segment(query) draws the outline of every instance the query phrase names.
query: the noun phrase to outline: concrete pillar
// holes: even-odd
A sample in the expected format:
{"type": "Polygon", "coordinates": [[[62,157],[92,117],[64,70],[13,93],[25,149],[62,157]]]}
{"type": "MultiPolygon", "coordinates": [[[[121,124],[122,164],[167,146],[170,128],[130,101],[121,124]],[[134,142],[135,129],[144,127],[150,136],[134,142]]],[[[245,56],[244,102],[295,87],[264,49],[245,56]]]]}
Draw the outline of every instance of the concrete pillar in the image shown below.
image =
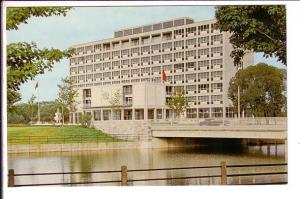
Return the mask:
{"type": "Polygon", "coordinates": [[[103,121],[104,120],[103,113],[103,109],[101,109],[100,112],[101,117],[100,120],[103,121]]]}
{"type": "Polygon", "coordinates": [[[145,106],[144,111],[144,120],[148,120],[148,110],[145,106]]]}
{"type": "Polygon", "coordinates": [[[285,161],[287,164],[288,160],[288,141],[286,138],[284,145],[285,143],[285,161]]]}
{"type": "Polygon", "coordinates": [[[121,109],[121,120],[124,120],[124,109],[121,109]]]}
{"type": "Polygon", "coordinates": [[[154,109],[154,120],[158,119],[157,118],[157,112],[155,107],[154,109]]]}
{"type": "Polygon", "coordinates": [[[133,107],[132,112],[132,120],[135,120],[135,109],[133,107]]]}

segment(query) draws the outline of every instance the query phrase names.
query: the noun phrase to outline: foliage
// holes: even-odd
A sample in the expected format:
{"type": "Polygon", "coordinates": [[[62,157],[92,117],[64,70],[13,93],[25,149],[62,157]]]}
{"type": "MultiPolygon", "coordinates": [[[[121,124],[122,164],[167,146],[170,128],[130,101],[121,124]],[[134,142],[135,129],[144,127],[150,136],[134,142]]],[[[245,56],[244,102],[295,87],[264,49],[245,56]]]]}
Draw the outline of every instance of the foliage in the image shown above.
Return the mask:
{"type": "MultiPolygon", "coordinates": [[[[58,49],[53,48],[49,48],[39,49],[36,43],[17,42],[19,43],[11,43],[7,45],[7,76],[8,110],[10,111],[15,103],[22,98],[18,92],[20,85],[28,81],[28,80],[32,80],[39,74],[43,74],[47,71],[51,70],[55,62],[59,62],[62,58],[69,57],[74,53],[74,49],[70,49],[62,51],[58,49]]],[[[61,15],[65,16],[67,12],[71,8],[67,7],[23,7],[19,8],[7,8],[7,23],[6,30],[18,30],[18,26],[22,23],[26,23],[29,18],[33,16],[38,17],[46,17],[54,15],[61,15]]]]}
{"type": "Polygon", "coordinates": [[[175,115],[175,117],[177,117],[181,115],[188,107],[187,99],[186,98],[183,91],[176,91],[178,92],[174,92],[168,100],[167,103],[167,105],[175,115]]]}
{"type": "Polygon", "coordinates": [[[230,81],[228,93],[228,97],[232,100],[234,109],[236,112],[238,103],[237,95],[238,91],[238,85],[240,88],[240,104],[241,110],[245,110],[245,113],[249,115],[253,115],[257,117],[272,117],[281,116],[283,113],[284,107],[286,107],[286,97],[284,94],[285,89],[284,85],[285,77],[285,70],[280,69],[276,67],[270,66],[264,63],[259,63],[259,64],[242,69],[237,72],[235,76],[230,81]]]}
{"type": "Polygon", "coordinates": [[[91,126],[91,121],[92,117],[91,114],[83,113],[85,114],[82,114],[80,118],[80,122],[81,126],[87,128],[91,126]]]}
{"type": "Polygon", "coordinates": [[[234,49],[230,56],[234,57],[235,64],[239,64],[246,50],[257,52],[263,52],[265,57],[272,57],[274,54],[278,59],[280,61],[286,65],[286,10],[285,5],[240,5],[238,6],[217,6],[216,9],[217,27],[223,31],[229,31],[231,34],[230,41],[233,45],[234,49]]]}
{"type": "MultiPolygon", "coordinates": [[[[8,123],[11,124],[29,124],[32,120],[32,122],[36,122],[37,120],[37,102],[33,101],[32,98],[26,103],[20,103],[16,105],[15,105],[13,110],[8,112],[8,123]]],[[[40,118],[42,122],[54,122],[54,116],[57,110],[60,106],[57,102],[53,101],[49,101],[47,102],[39,102],[40,110],[40,118]]],[[[64,115],[67,120],[68,118],[68,112],[65,112],[64,115]]]]}
{"type": "Polygon", "coordinates": [[[64,118],[65,112],[64,110],[66,107],[67,111],[68,112],[75,112],[77,103],[75,99],[78,95],[78,91],[75,89],[74,88],[73,82],[67,77],[62,79],[62,84],[57,86],[59,87],[59,90],[57,102],[61,105],[63,114],[63,124],[65,116],[64,118]]]}
{"type": "Polygon", "coordinates": [[[118,114],[120,111],[121,106],[122,106],[121,102],[122,96],[120,90],[118,89],[119,90],[115,90],[117,91],[113,93],[111,97],[110,98],[108,93],[104,93],[103,95],[104,99],[106,99],[112,108],[112,113],[113,119],[117,119],[118,115],[118,114]]]}
{"type": "Polygon", "coordinates": [[[18,30],[18,26],[22,23],[23,23],[27,24],[27,20],[32,16],[37,17],[47,17],[55,15],[57,16],[61,15],[66,16],[66,13],[72,8],[70,7],[8,7],[6,13],[6,19],[7,17],[6,28],[8,30],[18,30]]]}

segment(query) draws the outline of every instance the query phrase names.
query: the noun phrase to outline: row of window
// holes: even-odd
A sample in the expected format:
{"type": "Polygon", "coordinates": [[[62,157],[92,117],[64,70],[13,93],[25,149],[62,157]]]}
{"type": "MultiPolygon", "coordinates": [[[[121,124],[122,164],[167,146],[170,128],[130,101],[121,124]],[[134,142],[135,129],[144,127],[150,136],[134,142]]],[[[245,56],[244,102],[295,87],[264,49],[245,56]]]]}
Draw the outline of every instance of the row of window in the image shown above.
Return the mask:
{"type": "MultiPolygon", "coordinates": [[[[146,66],[142,68],[131,69],[131,70],[136,71],[140,71],[142,73],[161,73],[162,69],[166,71],[177,73],[179,72],[190,71],[213,69],[223,68],[223,59],[214,59],[210,60],[205,60],[196,62],[192,62],[173,64],[165,65],[161,67],[162,66],[156,66],[148,67],[146,66]]],[[[121,65],[114,63],[116,62],[106,62],[102,64],[102,63],[86,65],[75,67],[71,67],[70,70],[71,75],[75,74],[88,73],[99,71],[103,71],[124,68],[119,66],[121,65]]],[[[126,71],[130,70],[130,69],[126,69],[128,70],[120,70],[122,71],[126,71]]],[[[116,71],[111,71],[114,72],[118,72],[116,71]]]]}
{"type": "MultiPolygon", "coordinates": [[[[174,37],[174,39],[187,37],[191,36],[202,35],[201,32],[209,33],[208,29],[202,28],[200,27],[206,27],[204,26],[199,26],[199,30],[197,35],[196,28],[196,27],[191,28],[187,28],[186,33],[185,35],[184,30],[184,29],[175,30],[173,35],[172,37],[172,32],[167,33],[169,34],[163,33],[162,35],[160,34],[155,34],[150,37],[151,36],[143,36],[140,38],[133,38],[125,40],[120,41],[116,41],[99,44],[84,46],[86,47],[80,47],[76,48],[76,54],[88,53],[98,51],[116,49],[116,48],[133,46],[142,45],[153,42],[158,42],[170,40],[174,37]]],[[[223,37],[221,33],[216,35],[201,37],[198,39],[204,38],[208,38],[206,39],[205,39],[207,44],[209,41],[209,38],[212,42],[219,41],[223,41],[223,37]]],[[[211,33],[214,33],[214,29],[212,29],[211,33]]]]}
{"type": "Polygon", "coordinates": [[[199,49],[197,54],[197,50],[193,50],[177,52],[173,53],[168,53],[160,55],[146,56],[128,59],[126,59],[127,57],[123,58],[122,60],[108,61],[111,58],[103,59],[93,59],[93,55],[90,55],[85,57],[71,58],[70,63],[72,65],[88,63],[97,62],[102,61],[101,64],[110,64],[116,66],[134,64],[142,64],[146,63],[149,64],[152,62],[178,61],[186,59],[187,60],[191,59],[204,58],[218,56],[223,56],[223,47],[212,47],[214,48],[209,48],[199,49]]]}

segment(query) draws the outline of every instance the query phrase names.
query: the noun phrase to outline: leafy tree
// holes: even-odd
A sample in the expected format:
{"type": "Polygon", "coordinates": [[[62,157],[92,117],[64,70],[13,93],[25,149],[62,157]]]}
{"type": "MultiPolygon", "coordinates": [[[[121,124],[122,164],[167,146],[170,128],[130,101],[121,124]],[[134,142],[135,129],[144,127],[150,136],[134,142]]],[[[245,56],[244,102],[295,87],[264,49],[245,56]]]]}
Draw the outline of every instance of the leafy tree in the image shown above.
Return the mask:
{"type": "Polygon", "coordinates": [[[120,113],[121,107],[122,106],[121,102],[122,96],[120,90],[116,90],[112,95],[111,98],[109,94],[110,93],[105,92],[104,94],[103,92],[103,98],[108,101],[108,102],[112,108],[112,118],[115,119],[118,117],[118,113],[120,113]]]}
{"type": "Polygon", "coordinates": [[[246,115],[253,115],[257,117],[274,117],[279,116],[283,114],[284,107],[286,106],[286,97],[284,94],[284,90],[285,70],[280,69],[276,67],[271,66],[264,63],[259,63],[259,64],[242,69],[237,72],[235,77],[231,78],[228,93],[228,97],[233,101],[233,107],[236,112],[238,104],[237,94],[238,86],[240,87],[240,104],[241,110],[245,110],[246,115]]]}
{"type": "Polygon", "coordinates": [[[167,105],[175,115],[175,117],[179,117],[188,107],[187,99],[186,98],[183,91],[177,91],[176,93],[175,91],[167,101],[167,105]]]}
{"type": "Polygon", "coordinates": [[[64,125],[64,109],[67,109],[68,112],[75,112],[77,103],[75,100],[75,99],[78,95],[78,91],[75,89],[74,88],[73,82],[67,77],[62,79],[62,84],[57,86],[59,87],[59,92],[57,102],[61,105],[62,111],[63,123],[64,125]]]}
{"type": "Polygon", "coordinates": [[[31,110],[30,115],[30,120],[32,123],[34,116],[35,109],[36,101],[35,103],[36,98],[33,94],[32,97],[28,100],[28,104],[31,110]]]}
{"type": "MultiPolygon", "coordinates": [[[[21,84],[34,79],[38,74],[42,74],[52,69],[55,62],[58,62],[62,59],[66,57],[70,57],[75,50],[70,49],[62,51],[54,48],[49,48],[39,49],[35,43],[17,42],[19,43],[11,43],[7,45],[7,78],[8,110],[10,111],[15,103],[21,99],[21,95],[18,91],[21,84]]],[[[22,8],[7,8],[6,23],[6,28],[8,31],[13,30],[18,30],[18,26],[22,23],[26,23],[29,18],[33,16],[38,17],[46,17],[56,15],[61,15],[65,16],[70,7],[26,7],[22,8]]]]}
{"type": "Polygon", "coordinates": [[[230,41],[233,45],[234,49],[231,54],[234,59],[235,64],[239,64],[242,58],[245,54],[246,50],[257,52],[263,52],[265,57],[269,57],[276,56],[282,63],[286,65],[286,7],[283,5],[241,5],[237,6],[217,6],[215,15],[218,21],[217,24],[218,28],[223,31],[229,31],[231,34],[230,41]]]}
{"type": "Polygon", "coordinates": [[[81,126],[87,128],[91,126],[91,121],[92,117],[91,114],[84,113],[84,115],[83,113],[79,119],[80,119],[81,126]]]}

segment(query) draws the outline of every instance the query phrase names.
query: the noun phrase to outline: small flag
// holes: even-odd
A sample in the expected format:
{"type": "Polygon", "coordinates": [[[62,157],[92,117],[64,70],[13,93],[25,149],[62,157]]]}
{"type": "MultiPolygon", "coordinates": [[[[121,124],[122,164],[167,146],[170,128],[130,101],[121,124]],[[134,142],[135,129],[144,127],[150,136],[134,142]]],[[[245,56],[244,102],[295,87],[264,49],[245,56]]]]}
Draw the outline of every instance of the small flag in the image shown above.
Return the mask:
{"type": "Polygon", "coordinates": [[[162,70],[162,80],[165,81],[167,80],[167,78],[166,74],[164,70],[162,70]]]}
{"type": "Polygon", "coordinates": [[[39,88],[38,87],[38,81],[35,86],[35,89],[39,88]]]}

